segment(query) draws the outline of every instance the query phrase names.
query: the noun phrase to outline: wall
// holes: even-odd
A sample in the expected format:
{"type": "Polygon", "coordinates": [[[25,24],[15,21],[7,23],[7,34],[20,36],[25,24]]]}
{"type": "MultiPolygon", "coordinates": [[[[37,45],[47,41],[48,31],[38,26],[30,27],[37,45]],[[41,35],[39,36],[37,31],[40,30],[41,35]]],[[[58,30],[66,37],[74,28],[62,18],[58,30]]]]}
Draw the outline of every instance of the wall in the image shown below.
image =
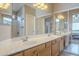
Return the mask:
{"type": "Polygon", "coordinates": [[[18,26],[19,28],[18,21],[15,19],[13,19],[11,27],[11,34],[12,38],[17,37],[19,35],[17,34],[19,30],[18,26]]]}
{"type": "Polygon", "coordinates": [[[18,32],[19,32],[19,36],[22,36],[25,35],[25,30],[24,30],[24,6],[23,6],[19,10],[17,14],[17,20],[20,20],[20,21],[18,21],[20,24],[18,25],[19,27],[18,27],[19,28],[19,31],[18,32]],[[21,24],[21,23],[23,23],[21,24]],[[21,21],[21,22],[20,22],[21,21]],[[22,27],[23,26],[23,27],[22,27]]]}
{"type": "Polygon", "coordinates": [[[12,15],[12,5],[11,5],[7,8],[9,9],[2,10],[4,9],[0,9],[0,36],[0,40],[4,40],[12,38],[11,37],[11,25],[7,25],[1,24],[3,22],[2,19],[2,14],[5,15],[12,15]]]}
{"type": "Polygon", "coordinates": [[[53,5],[50,4],[52,3],[48,4],[47,3],[48,7],[46,10],[36,9],[36,17],[40,17],[52,14],[53,12],[53,5]]]}
{"type": "Polygon", "coordinates": [[[0,13],[0,24],[3,23],[2,16],[0,13]]]}
{"type": "Polygon", "coordinates": [[[72,10],[69,11],[69,23],[70,21],[69,26],[70,26],[69,30],[72,31],[72,15],[75,14],[79,14],[79,8],[72,10]]]}
{"type": "Polygon", "coordinates": [[[55,3],[54,6],[54,12],[59,11],[66,10],[71,8],[75,8],[79,7],[79,3],[55,3]]]}
{"type": "MultiPolygon", "coordinates": [[[[14,3],[13,6],[13,11],[12,9],[14,16],[15,14],[15,19],[13,19],[12,26],[12,37],[16,37],[25,35],[25,27],[22,29],[21,30],[21,25],[19,25],[18,18],[18,17],[22,20],[24,20],[25,16],[24,18],[24,6],[21,4],[22,5],[14,3]],[[17,7],[14,7],[15,6],[17,7]],[[18,8],[18,6],[19,6],[19,7],[18,8]],[[18,34],[17,35],[17,33],[18,33],[18,34]]],[[[26,23],[24,23],[23,26],[25,26],[24,24],[26,23]]]]}
{"type": "Polygon", "coordinates": [[[12,4],[9,4],[11,5],[7,8],[9,9],[3,9],[5,10],[1,9],[0,8],[0,13],[10,15],[12,15],[12,4]]]}
{"type": "Polygon", "coordinates": [[[4,25],[0,24],[0,40],[4,40],[12,38],[11,37],[11,26],[9,25],[4,25]]]}
{"type": "Polygon", "coordinates": [[[45,32],[45,22],[44,17],[39,17],[41,18],[36,19],[36,34],[44,34],[45,32]]]}
{"type": "Polygon", "coordinates": [[[74,11],[74,8],[75,9],[79,8],[79,3],[55,3],[54,6],[54,11],[52,12],[56,13],[60,13],[66,11],[67,11],[67,15],[68,27],[68,31],[71,31],[71,29],[72,23],[71,25],[72,21],[72,18],[71,20],[72,16],[71,15],[79,12],[78,10],[74,11]],[[70,10],[70,11],[69,12],[69,10],[70,10]],[[73,9],[73,10],[72,10],[72,9],[73,9]]]}
{"type": "Polygon", "coordinates": [[[35,33],[35,27],[34,23],[35,25],[34,19],[35,21],[35,9],[32,8],[26,5],[25,8],[25,23],[26,27],[25,27],[26,29],[26,33],[27,35],[31,35],[35,33]]]}

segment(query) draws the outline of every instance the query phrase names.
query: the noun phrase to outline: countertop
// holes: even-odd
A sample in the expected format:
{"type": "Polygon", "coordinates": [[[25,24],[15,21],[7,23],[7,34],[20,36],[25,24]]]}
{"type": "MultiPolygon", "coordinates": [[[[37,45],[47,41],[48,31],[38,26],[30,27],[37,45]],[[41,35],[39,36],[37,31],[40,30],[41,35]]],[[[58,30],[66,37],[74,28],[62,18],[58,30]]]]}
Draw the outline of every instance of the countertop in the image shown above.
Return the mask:
{"type": "Polygon", "coordinates": [[[3,55],[1,56],[5,56],[13,54],[27,49],[31,48],[35,46],[37,46],[41,44],[45,43],[49,41],[51,41],[63,36],[68,35],[71,33],[69,32],[65,33],[64,33],[60,35],[55,35],[51,34],[50,36],[41,37],[35,38],[28,38],[28,40],[24,42],[23,41],[22,39],[25,38],[25,37],[13,39],[9,39],[1,41],[0,42],[0,56],[3,55]]]}

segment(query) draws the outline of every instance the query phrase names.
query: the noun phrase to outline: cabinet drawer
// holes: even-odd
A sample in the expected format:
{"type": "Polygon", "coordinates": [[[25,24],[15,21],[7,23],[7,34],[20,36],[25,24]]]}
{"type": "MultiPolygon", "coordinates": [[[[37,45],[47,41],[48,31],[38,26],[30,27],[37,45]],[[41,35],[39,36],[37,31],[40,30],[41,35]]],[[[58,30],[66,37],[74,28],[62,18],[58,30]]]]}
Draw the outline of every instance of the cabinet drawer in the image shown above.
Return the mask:
{"type": "Polygon", "coordinates": [[[51,47],[51,42],[47,42],[46,44],[46,48],[51,47]]]}

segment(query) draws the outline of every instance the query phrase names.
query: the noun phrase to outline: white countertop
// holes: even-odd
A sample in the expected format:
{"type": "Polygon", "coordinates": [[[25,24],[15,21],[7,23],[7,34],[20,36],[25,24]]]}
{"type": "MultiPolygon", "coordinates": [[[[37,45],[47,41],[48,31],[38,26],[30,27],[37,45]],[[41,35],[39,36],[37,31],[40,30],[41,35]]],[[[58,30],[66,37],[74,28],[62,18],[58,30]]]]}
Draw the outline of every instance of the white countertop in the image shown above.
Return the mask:
{"type": "Polygon", "coordinates": [[[47,36],[43,37],[39,38],[41,37],[35,38],[30,38],[26,41],[24,42],[23,43],[22,38],[14,39],[10,39],[2,41],[0,41],[0,56],[3,55],[1,56],[5,55],[3,56],[9,55],[22,51],[33,47],[47,42],[55,39],[63,36],[66,35],[70,34],[69,31],[68,33],[64,33],[60,35],[52,35],[52,33],[49,37],[47,36]],[[19,40],[18,41],[18,39],[19,39],[19,40]]]}

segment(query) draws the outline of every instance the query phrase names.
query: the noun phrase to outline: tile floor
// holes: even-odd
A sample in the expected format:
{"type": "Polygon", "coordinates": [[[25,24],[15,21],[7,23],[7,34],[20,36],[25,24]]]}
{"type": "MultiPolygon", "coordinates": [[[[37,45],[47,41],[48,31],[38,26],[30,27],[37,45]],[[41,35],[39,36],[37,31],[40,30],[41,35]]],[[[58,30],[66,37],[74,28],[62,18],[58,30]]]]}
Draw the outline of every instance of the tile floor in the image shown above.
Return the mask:
{"type": "Polygon", "coordinates": [[[77,56],[75,55],[67,52],[63,52],[59,55],[62,56],[77,56]]]}
{"type": "Polygon", "coordinates": [[[77,43],[71,42],[68,47],[64,49],[64,51],[59,55],[62,56],[79,56],[79,43],[77,43]]]}
{"type": "Polygon", "coordinates": [[[79,39],[74,39],[70,41],[73,43],[78,44],[79,44],[79,39]]]}

